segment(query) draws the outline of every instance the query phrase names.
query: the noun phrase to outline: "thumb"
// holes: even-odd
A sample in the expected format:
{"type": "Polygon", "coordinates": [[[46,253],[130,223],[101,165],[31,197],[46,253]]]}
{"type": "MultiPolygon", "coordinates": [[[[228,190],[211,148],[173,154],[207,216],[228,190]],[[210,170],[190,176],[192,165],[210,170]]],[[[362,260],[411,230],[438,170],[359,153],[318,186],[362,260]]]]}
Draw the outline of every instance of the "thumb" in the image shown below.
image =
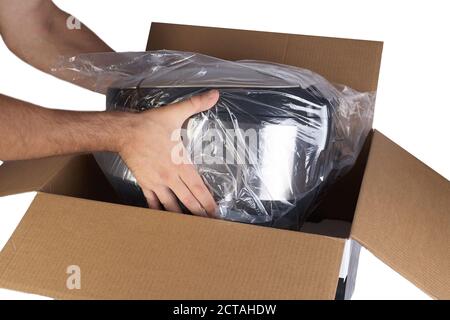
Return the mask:
{"type": "Polygon", "coordinates": [[[188,118],[193,115],[200,112],[205,111],[213,107],[217,102],[220,96],[219,91],[214,89],[198,95],[193,96],[190,98],[181,102],[175,104],[169,105],[165,107],[167,111],[173,111],[179,118],[182,123],[188,118]]]}

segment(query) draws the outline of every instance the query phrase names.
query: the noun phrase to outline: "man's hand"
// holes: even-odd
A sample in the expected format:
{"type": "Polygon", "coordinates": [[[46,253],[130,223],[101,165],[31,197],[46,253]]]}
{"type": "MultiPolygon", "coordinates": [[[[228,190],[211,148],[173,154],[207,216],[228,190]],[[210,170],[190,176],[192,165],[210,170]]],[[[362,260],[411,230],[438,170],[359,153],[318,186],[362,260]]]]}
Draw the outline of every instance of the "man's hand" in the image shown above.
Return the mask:
{"type": "Polygon", "coordinates": [[[127,136],[126,140],[122,142],[119,148],[119,153],[136,178],[146,197],[150,208],[159,209],[163,206],[168,211],[182,212],[176,197],[194,214],[198,215],[214,217],[216,212],[216,205],[210,192],[192,164],[186,159],[180,164],[175,163],[172,158],[172,151],[181,141],[181,137],[176,141],[172,140],[173,132],[181,128],[186,119],[195,114],[208,109],[215,105],[219,97],[218,90],[213,90],[204,94],[196,96],[182,102],[154,109],[138,114],[132,114],[135,118],[132,123],[131,135],[127,136]]]}
{"type": "Polygon", "coordinates": [[[181,136],[177,142],[172,139],[174,131],[181,128],[185,120],[192,115],[210,108],[217,102],[219,95],[218,90],[213,90],[182,102],[153,109],[142,113],[114,112],[78,112],[47,109],[5,96],[0,95],[0,160],[17,160],[85,152],[108,151],[119,153],[133,173],[144,192],[151,208],[164,208],[171,211],[181,212],[176,196],[193,214],[215,216],[216,206],[211,194],[188,159],[184,159],[183,164],[176,164],[171,157],[174,146],[179,145],[181,136]]]}

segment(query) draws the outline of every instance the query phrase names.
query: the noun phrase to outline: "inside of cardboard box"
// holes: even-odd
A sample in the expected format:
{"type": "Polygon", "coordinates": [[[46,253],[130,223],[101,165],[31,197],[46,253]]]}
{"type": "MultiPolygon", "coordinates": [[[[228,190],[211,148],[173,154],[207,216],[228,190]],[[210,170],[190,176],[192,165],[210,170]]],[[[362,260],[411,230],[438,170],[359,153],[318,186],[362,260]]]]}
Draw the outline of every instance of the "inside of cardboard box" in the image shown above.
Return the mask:
{"type": "Polygon", "coordinates": [[[121,204],[120,201],[115,191],[109,183],[97,164],[94,158],[90,153],[89,154],[76,156],[55,175],[50,179],[40,191],[48,193],[68,196],[85,199],[121,204]]]}
{"type": "MultiPolygon", "coordinates": [[[[367,139],[363,149],[355,165],[348,174],[343,177],[327,191],[326,195],[300,231],[310,233],[342,238],[347,238],[349,237],[359,191],[368,155],[371,139],[371,134],[367,139]]],[[[47,193],[56,194],[86,199],[121,204],[119,198],[98,166],[92,155],[81,155],[75,157],[54,176],[41,190],[47,193]]]]}
{"type": "Polygon", "coordinates": [[[329,188],[318,206],[300,231],[306,232],[336,237],[347,238],[349,237],[361,185],[369,153],[373,132],[371,131],[353,168],[344,176],[329,188]]]}

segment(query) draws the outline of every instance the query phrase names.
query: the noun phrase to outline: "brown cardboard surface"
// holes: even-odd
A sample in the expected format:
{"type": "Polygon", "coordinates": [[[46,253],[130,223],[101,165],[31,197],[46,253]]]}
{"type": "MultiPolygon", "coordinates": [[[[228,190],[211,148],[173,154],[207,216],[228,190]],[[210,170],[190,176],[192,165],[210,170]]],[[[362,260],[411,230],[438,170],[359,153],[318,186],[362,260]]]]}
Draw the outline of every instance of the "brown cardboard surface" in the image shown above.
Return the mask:
{"type": "Polygon", "coordinates": [[[345,240],[242,224],[124,206],[43,193],[38,194],[26,215],[0,255],[0,287],[45,295],[50,297],[76,299],[80,298],[189,299],[201,298],[214,299],[299,299],[305,298],[333,299],[336,291],[340,264],[345,240]],[[67,290],[66,285],[66,270],[69,265],[78,265],[81,270],[81,289],[67,290]]]}
{"type": "Polygon", "coordinates": [[[386,263],[427,293],[436,298],[450,299],[450,185],[448,181],[381,134],[375,131],[364,178],[361,189],[352,229],[352,237],[358,241],[386,263]]]}
{"type": "Polygon", "coordinates": [[[60,170],[41,188],[37,190],[49,193],[63,195],[67,195],[80,198],[97,200],[116,203],[118,202],[115,192],[98,166],[94,158],[91,154],[85,154],[76,156],[60,170]]]}
{"type": "Polygon", "coordinates": [[[65,156],[61,157],[53,157],[38,159],[18,161],[9,161],[0,166],[0,196],[39,190],[48,182],[63,168],[72,160],[73,156],[65,156]]]}
{"type": "Polygon", "coordinates": [[[0,196],[32,191],[42,191],[53,194],[68,195],[81,198],[98,200],[117,203],[117,200],[115,192],[96,163],[94,157],[90,154],[80,154],[82,155],[60,156],[29,160],[19,161],[8,161],[0,167],[0,196]]]}
{"type": "Polygon", "coordinates": [[[335,38],[252,31],[158,23],[152,23],[147,50],[155,50],[164,49],[197,52],[229,60],[253,59],[270,61],[292,65],[312,70],[322,75],[330,81],[347,85],[359,91],[376,91],[383,44],[382,42],[335,38]]]}

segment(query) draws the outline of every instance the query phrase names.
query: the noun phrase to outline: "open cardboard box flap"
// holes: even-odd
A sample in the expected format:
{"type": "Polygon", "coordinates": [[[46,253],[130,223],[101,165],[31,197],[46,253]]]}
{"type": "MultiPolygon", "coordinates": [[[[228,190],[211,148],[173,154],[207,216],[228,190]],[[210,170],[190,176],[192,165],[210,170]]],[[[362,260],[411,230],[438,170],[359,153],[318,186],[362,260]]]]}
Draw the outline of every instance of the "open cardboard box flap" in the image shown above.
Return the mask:
{"type": "Polygon", "coordinates": [[[450,182],[445,179],[380,133],[375,131],[373,137],[368,160],[359,196],[351,233],[352,237],[387,264],[424,291],[436,298],[450,298],[450,182]]]}
{"type": "Polygon", "coordinates": [[[4,163],[0,168],[0,196],[4,196],[9,194],[13,194],[39,190],[45,186],[72,158],[72,156],[66,156],[62,157],[57,157],[41,159],[37,159],[30,161],[9,161],[4,163]]]}
{"type": "Polygon", "coordinates": [[[15,194],[33,191],[40,191],[49,193],[110,202],[117,202],[116,194],[113,188],[107,183],[103,174],[99,169],[93,157],[85,155],[73,155],[69,156],[50,157],[39,159],[16,161],[6,161],[0,168],[0,196],[15,194]]]}
{"type": "MultiPolygon", "coordinates": [[[[20,224],[0,255],[0,286],[62,298],[207,298],[214,299],[237,298],[334,298],[345,239],[275,229],[155,211],[77,198],[86,198],[114,202],[114,193],[90,155],[85,155],[6,163],[0,167],[0,195],[36,190],[40,191],[20,224]],[[69,265],[79,265],[84,272],[83,290],[66,290],[64,272],[69,265]]],[[[351,236],[427,293],[438,298],[450,298],[449,206],[450,184],[443,178],[375,130],[352,228],[351,236]]],[[[382,47],[379,42],[164,24],[152,24],[147,50],[170,49],[205,53],[227,59],[259,59],[289,64],[314,70],[334,82],[343,83],[362,91],[376,90],[382,47]]]]}

